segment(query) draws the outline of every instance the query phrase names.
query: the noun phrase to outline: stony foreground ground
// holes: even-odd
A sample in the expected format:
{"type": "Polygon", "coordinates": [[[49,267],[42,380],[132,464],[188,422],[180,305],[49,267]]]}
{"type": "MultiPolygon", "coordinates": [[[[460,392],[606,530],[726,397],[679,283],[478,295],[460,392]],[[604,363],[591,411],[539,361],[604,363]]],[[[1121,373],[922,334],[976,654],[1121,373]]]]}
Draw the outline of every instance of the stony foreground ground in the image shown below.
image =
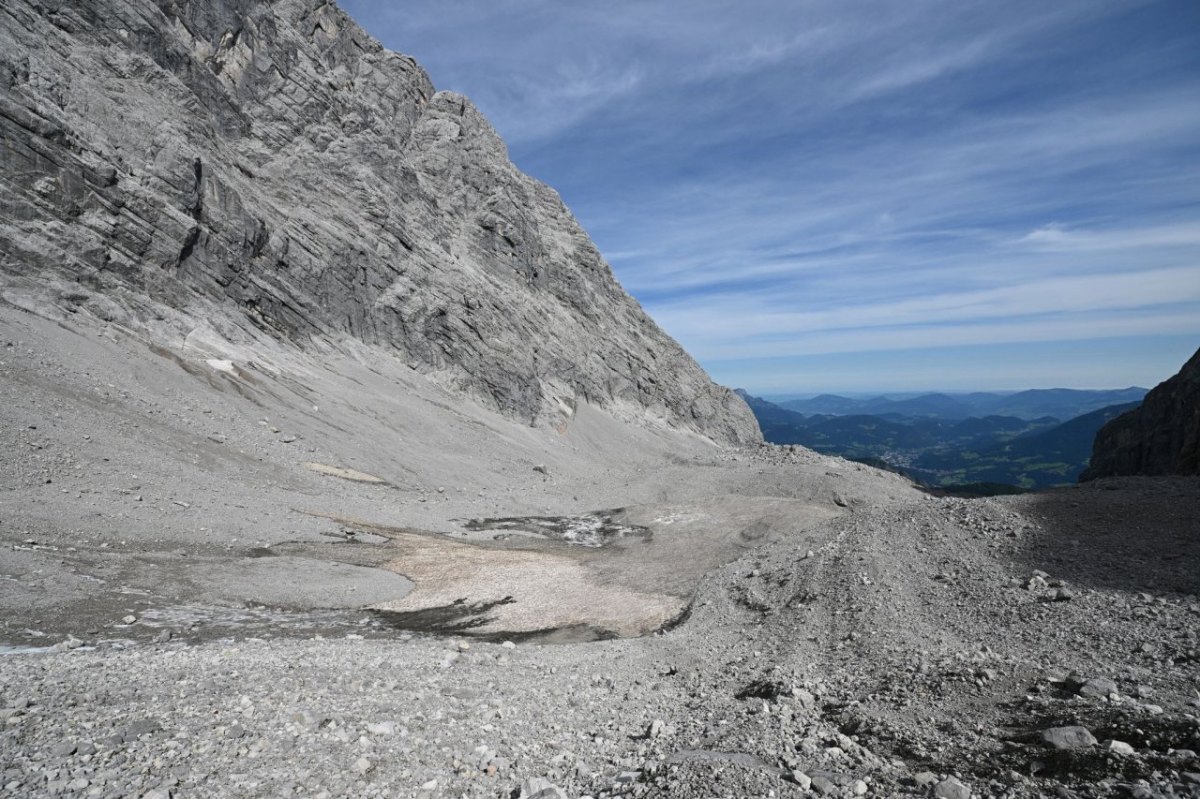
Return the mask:
{"type": "Polygon", "coordinates": [[[0,779],[4,796],[750,797],[755,796],[1197,796],[1200,777],[1200,480],[1119,478],[1070,489],[984,501],[928,497],[897,476],[794,448],[723,449],[670,428],[621,423],[582,404],[566,429],[531,428],[488,413],[397,364],[353,349],[316,358],[268,348],[230,366],[187,348],[169,349],[73,316],[53,320],[0,308],[0,647],[0,779]],[[550,516],[560,521],[521,531],[468,520],[550,516]]]}
{"type": "Polygon", "coordinates": [[[5,792],[15,796],[802,796],[1200,796],[1200,616],[1195,519],[1200,487],[1191,480],[1133,480],[1003,500],[920,499],[879,509],[861,509],[829,522],[814,549],[786,539],[750,551],[703,581],[689,620],[672,631],[644,638],[561,645],[494,643],[403,634],[372,640],[351,632],[334,639],[261,638],[190,643],[186,631],[162,643],[69,642],[50,653],[11,655],[0,660],[5,727],[0,742],[5,792]]]}

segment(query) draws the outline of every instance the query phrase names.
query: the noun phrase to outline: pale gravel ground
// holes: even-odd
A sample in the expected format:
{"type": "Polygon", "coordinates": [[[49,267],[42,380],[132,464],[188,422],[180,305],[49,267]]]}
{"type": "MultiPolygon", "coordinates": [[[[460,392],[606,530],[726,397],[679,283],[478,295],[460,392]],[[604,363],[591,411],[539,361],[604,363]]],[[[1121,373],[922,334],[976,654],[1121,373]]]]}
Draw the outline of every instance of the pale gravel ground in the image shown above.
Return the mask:
{"type": "MultiPolygon", "coordinates": [[[[1195,479],[1125,480],[1030,496],[976,501],[928,498],[893,476],[798,450],[726,451],[669,431],[634,430],[584,409],[566,435],[520,427],[472,407],[382,360],[263,353],[281,374],[243,385],[152,353],[137,340],[73,319],[65,327],[6,308],[0,315],[1,480],[0,637],[9,644],[47,645],[76,635],[81,649],[0,657],[0,786],[12,796],[509,796],[528,779],[547,778],[570,796],[804,796],[794,769],[836,795],[929,795],[917,780],[957,775],[976,796],[1196,796],[1199,749],[1200,485],[1195,479]],[[380,565],[397,561],[393,527],[448,535],[405,534],[436,549],[470,546],[471,559],[448,559],[471,597],[487,598],[489,560],[529,559],[531,588],[587,600],[589,585],[694,600],[689,618],[668,632],[635,639],[549,645],[414,635],[382,626],[360,606],[422,597],[421,575],[414,591],[380,565]],[[489,542],[454,521],[476,517],[576,513],[617,507],[653,536],[598,550],[542,543],[489,542]],[[1042,728],[1078,723],[1134,746],[1133,756],[1050,752],[1033,740],[1042,728]],[[1072,672],[1115,680],[1116,696],[1083,699],[1061,681],[1072,672]],[[309,460],[380,475],[389,485],[350,482],[310,471],[309,460]],[[1074,594],[1056,603],[1054,586],[1024,588],[1036,568],[1074,594]],[[562,586],[540,566],[565,560],[579,579],[562,586]],[[297,510],[364,520],[355,526],[297,510]],[[342,529],[370,543],[347,544],[342,529]]],[[[520,601],[484,631],[518,630],[533,604],[520,601]]]]}
{"type": "MultiPolygon", "coordinates": [[[[388,571],[356,572],[348,584],[337,584],[326,559],[381,566],[395,559],[390,548],[346,544],[345,530],[369,540],[390,530],[441,532],[466,542],[481,540],[462,525],[469,518],[542,514],[569,515],[634,505],[655,519],[661,509],[703,503],[703,520],[692,523],[681,549],[673,526],[661,525],[662,557],[658,569],[645,566],[655,558],[630,546],[603,552],[559,546],[546,554],[582,560],[586,573],[643,593],[671,583],[665,605],[688,595],[707,566],[734,557],[741,548],[796,529],[868,497],[912,495],[912,488],[895,476],[798,452],[785,463],[763,464],[681,432],[624,425],[584,404],[566,433],[516,424],[448,393],[380,351],[357,349],[317,358],[284,349],[263,351],[238,365],[248,378],[209,368],[202,353],[157,351],[114,327],[99,328],[79,316],[57,324],[10,308],[0,310],[0,407],[4,416],[1,446],[13,455],[0,463],[0,535],[22,548],[11,553],[14,580],[0,580],[0,605],[36,615],[44,609],[58,632],[97,629],[132,612],[183,600],[322,607],[375,604],[404,597],[406,588],[388,571]],[[388,484],[355,482],[313,472],[311,461],[378,475],[388,484]],[[790,514],[746,512],[746,498],[762,495],[794,503],[790,514]],[[314,558],[288,562],[252,558],[270,546],[272,552],[314,558]],[[685,581],[672,579],[682,555],[699,564],[685,581]]],[[[18,635],[32,622],[9,616],[0,627],[0,637],[18,635]]],[[[434,539],[430,545],[465,553],[451,541],[434,539]]],[[[509,549],[521,542],[487,542],[509,549]]],[[[422,602],[420,585],[409,601],[422,602]]]]}

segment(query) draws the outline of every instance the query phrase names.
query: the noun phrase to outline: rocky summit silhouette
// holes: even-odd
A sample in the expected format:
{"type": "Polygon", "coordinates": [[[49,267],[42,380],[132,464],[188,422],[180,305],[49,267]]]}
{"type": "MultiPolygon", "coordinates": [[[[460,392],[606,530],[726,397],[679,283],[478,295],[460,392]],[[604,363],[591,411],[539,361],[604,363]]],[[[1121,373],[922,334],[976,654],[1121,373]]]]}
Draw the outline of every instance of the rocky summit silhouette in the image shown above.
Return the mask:
{"type": "Polygon", "coordinates": [[[95,0],[57,4],[15,0],[0,11],[0,182],[0,296],[25,307],[85,312],[147,332],[164,345],[178,348],[202,340],[219,356],[220,342],[236,345],[267,336],[309,347],[337,347],[352,338],[403,358],[413,367],[514,417],[537,424],[560,424],[582,400],[625,418],[648,417],[725,442],[757,442],[758,426],[740,398],[717,384],[620,287],[600,253],[553,190],[517,170],[489,122],[463,95],[438,91],[414,59],[384,49],[337,7],[321,0],[178,2],[174,0],[95,0]]]}
{"type": "Polygon", "coordinates": [[[1104,477],[1138,475],[1200,475],[1200,349],[1183,366],[1178,373],[1151,390],[1146,396],[1141,406],[1110,421],[1097,434],[1089,466],[1080,477],[1081,481],[1104,477]]]}

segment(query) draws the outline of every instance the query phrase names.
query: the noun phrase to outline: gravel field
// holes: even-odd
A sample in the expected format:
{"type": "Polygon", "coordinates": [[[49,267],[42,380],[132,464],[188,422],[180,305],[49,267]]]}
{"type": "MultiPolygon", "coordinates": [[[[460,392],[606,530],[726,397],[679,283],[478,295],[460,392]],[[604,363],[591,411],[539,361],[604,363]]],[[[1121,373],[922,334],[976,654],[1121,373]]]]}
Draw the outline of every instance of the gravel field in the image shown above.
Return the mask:
{"type": "Polygon", "coordinates": [[[896,476],[793,448],[719,449],[685,433],[632,428],[583,409],[568,433],[517,426],[402,373],[372,385],[350,356],[324,370],[281,351],[281,369],[237,393],[224,378],[183,368],[116,330],[53,322],[9,309],[0,315],[4,445],[0,577],[5,656],[0,657],[0,784],[10,796],[938,796],[1200,796],[1200,529],[1200,482],[1193,478],[1114,478],[1070,489],[980,501],[926,496],[896,476]],[[345,480],[304,466],[314,460],[381,476],[386,483],[345,480]],[[564,534],[586,522],[592,540],[564,534]],[[368,429],[359,420],[370,413],[387,423],[368,429]],[[303,401],[281,388],[304,381],[303,401]],[[381,389],[404,377],[409,394],[381,389]],[[389,614],[398,605],[432,612],[389,614]]]}

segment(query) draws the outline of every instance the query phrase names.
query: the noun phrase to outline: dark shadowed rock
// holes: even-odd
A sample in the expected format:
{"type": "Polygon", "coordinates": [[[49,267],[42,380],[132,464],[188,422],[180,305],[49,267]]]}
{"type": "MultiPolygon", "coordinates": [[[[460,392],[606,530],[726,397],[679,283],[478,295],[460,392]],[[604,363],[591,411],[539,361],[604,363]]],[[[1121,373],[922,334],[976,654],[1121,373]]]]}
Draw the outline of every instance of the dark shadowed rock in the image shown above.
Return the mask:
{"type": "Polygon", "coordinates": [[[414,59],[385,50],[333,4],[322,0],[90,0],[68,4],[12,0],[0,20],[0,297],[44,315],[86,312],[147,334],[168,348],[226,358],[229,351],[253,352],[266,339],[312,348],[370,348],[366,357],[398,357],[438,381],[530,424],[562,424],[583,401],[622,417],[694,430],[722,442],[758,442],[758,428],[741,398],[719,386],[621,288],[597,249],[553,190],[516,170],[491,125],[465,97],[437,90],[414,59]]]}
{"type": "Polygon", "coordinates": [[[1090,464],[1080,477],[1081,481],[1124,475],[1200,474],[1200,350],[1177,373],[1149,392],[1140,407],[1124,414],[1106,424],[1097,434],[1090,464]]]}

